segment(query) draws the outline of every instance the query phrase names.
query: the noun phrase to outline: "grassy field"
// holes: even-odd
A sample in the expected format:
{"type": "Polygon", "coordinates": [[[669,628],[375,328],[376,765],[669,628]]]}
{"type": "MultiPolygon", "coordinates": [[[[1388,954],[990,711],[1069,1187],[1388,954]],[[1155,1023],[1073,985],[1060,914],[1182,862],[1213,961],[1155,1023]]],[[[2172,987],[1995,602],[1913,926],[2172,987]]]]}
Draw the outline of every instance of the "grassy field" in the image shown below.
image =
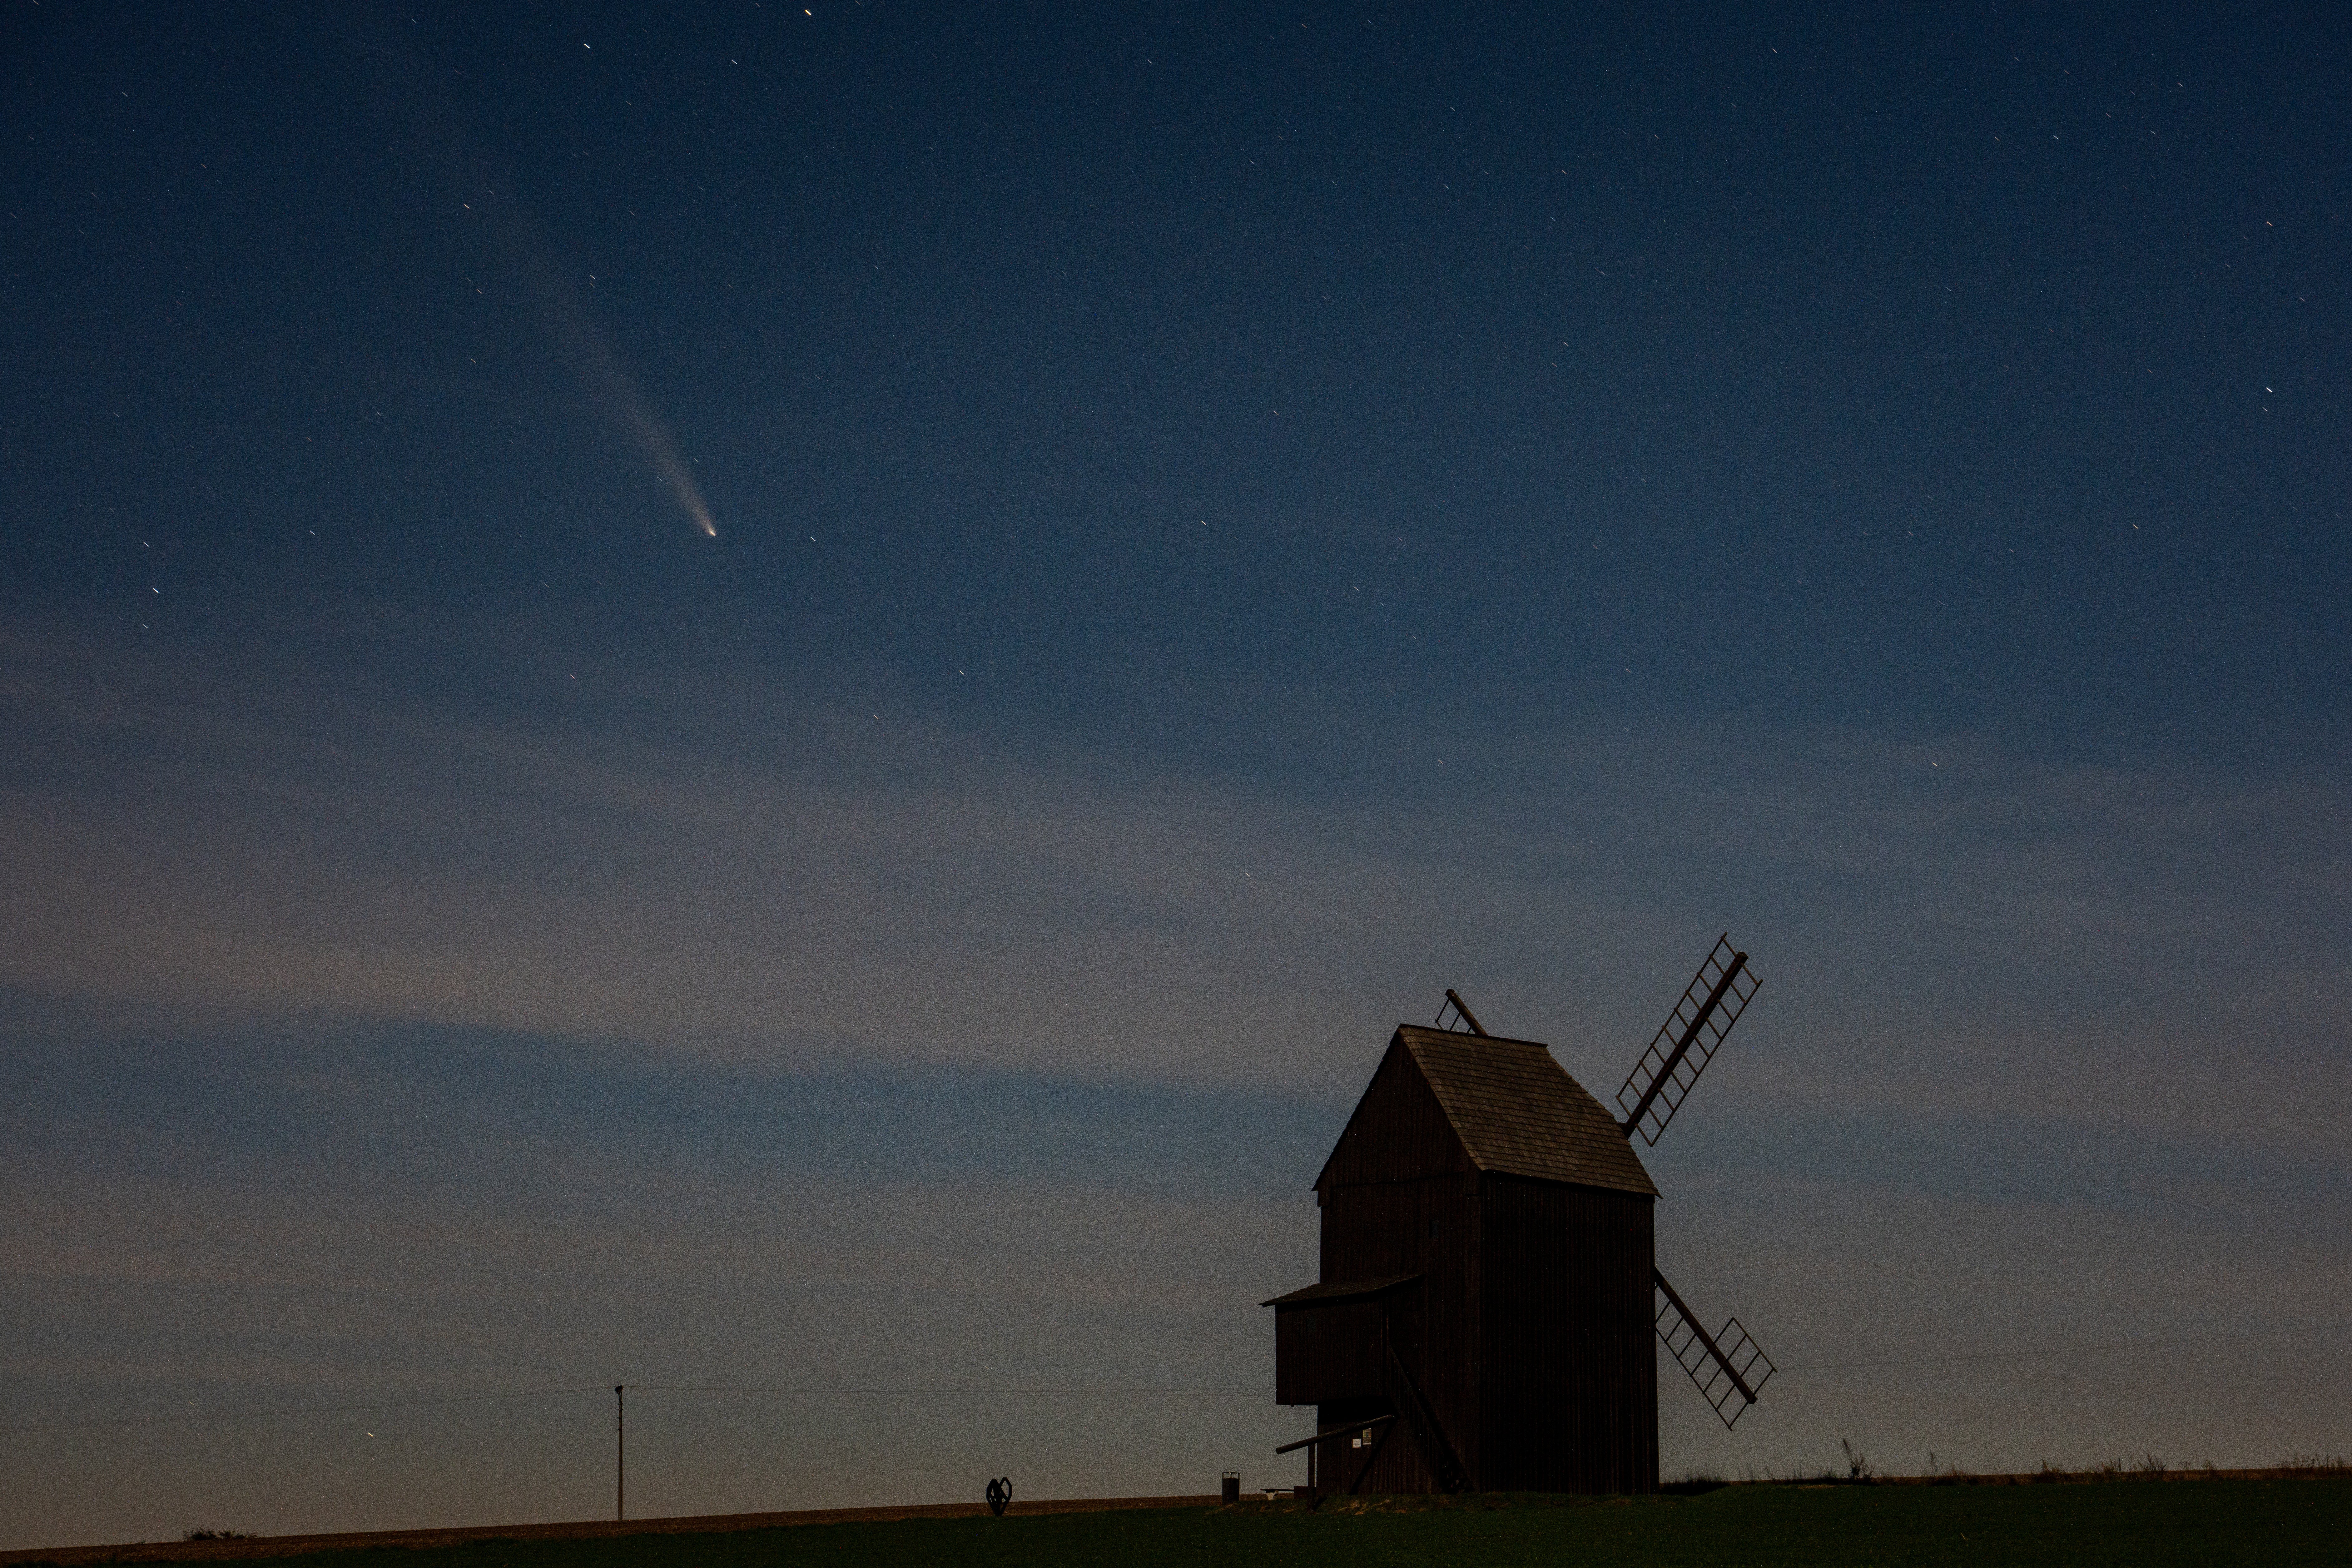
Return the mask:
{"type": "Polygon", "coordinates": [[[974,1568],[1091,1564],[1342,1565],[1347,1568],[1542,1564],[2344,1564],[2352,1562],[2352,1479],[2116,1483],[2041,1487],[1733,1487],[1700,1497],[1611,1500],[1479,1499],[1447,1506],[1336,1502],[1317,1514],[1284,1506],[816,1525],[740,1532],[541,1541],[487,1540],[450,1548],[345,1552],[271,1560],[276,1568],[861,1568],[869,1564],[968,1564],[974,1568]]]}

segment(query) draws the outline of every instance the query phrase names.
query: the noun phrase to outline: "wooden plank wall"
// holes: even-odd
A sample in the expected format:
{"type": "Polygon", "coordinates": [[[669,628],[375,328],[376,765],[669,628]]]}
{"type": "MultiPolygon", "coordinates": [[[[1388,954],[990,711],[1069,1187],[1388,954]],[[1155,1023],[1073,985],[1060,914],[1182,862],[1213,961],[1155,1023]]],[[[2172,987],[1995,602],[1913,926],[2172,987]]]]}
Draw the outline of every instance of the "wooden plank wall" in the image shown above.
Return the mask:
{"type": "Polygon", "coordinates": [[[1392,1302],[1373,1299],[1327,1304],[1311,1302],[1276,1308],[1277,1403],[1287,1405],[1326,1405],[1374,1396],[1386,1382],[1384,1342],[1392,1302]]]}
{"type": "MultiPolygon", "coordinates": [[[[1384,1441],[1376,1431],[1374,1447],[1369,1451],[1350,1447],[1350,1434],[1342,1433],[1327,1441],[1318,1458],[1318,1482],[1331,1493],[1355,1492],[1366,1495],[1415,1495],[1438,1491],[1435,1469],[1420,1453],[1410,1427],[1399,1421],[1387,1428],[1384,1441]]],[[[1357,1417],[1335,1414],[1325,1425],[1357,1417]]]]}
{"type": "MultiPolygon", "coordinates": [[[[1475,1425],[1480,1384],[1476,1373],[1480,1231],[1477,1172],[1410,1052],[1393,1040],[1321,1177],[1321,1279],[1330,1282],[1420,1272],[1423,1278],[1413,1331],[1399,1336],[1398,1350],[1458,1446],[1475,1425]]],[[[1382,1445],[1365,1490],[1421,1491],[1433,1488],[1433,1473],[1404,1434],[1382,1445]]],[[[1325,1425],[1357,1418],[1386,1405],[1334,1402],[1318,1415],[1325,1425]]],[[[1362,1456],[1340,1443],[1323,1458],[1338,1458],[1350,1475],[1362,1456]]]]}
{"type": "Polygon", "coordinates": [[[1485,1489],[1621,1493],[1654,1491],[1657,1486],[1656,1361],[1652,1341],[1653,1203],[1644,1197],[1489,1174],[1483,1181],[1485,1333],[1479,1354],[1480,1405],[1478,1484],[1485,1489]]]}

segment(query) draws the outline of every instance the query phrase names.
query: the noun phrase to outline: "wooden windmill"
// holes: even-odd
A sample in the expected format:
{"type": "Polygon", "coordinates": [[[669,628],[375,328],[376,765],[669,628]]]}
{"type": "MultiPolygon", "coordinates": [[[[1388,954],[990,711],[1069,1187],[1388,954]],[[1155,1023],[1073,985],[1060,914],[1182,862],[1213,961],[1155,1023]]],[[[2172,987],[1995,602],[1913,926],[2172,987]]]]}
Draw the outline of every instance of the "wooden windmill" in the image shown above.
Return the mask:
{"type": "Polygon", "coordinates": [[[1504,1490],[1645,1492],[1658,1486],[1654,1332],[1728,1427],[1752,1405],[1773,1367],[1736,1318],[1710,1335],[1654,1264],[1653,1207],[1658,1194],[1632,1142],[1655,1143],[1761,984],[1727,938],[1719,940],[1618,1093],[1615,1116],[1566,1073],[1542,1044],[1491,1036],[1451,989],[1433,1028],[1401,1025],[1314,1185],[1321,1211],[1320,1281],[1264,1303],[1276,1309],[1277,1403],[1318,1406],[1317,1434],[1276,1451],[1308,1450],[1310,1486],[1348,1493],[1504,1490]]]}

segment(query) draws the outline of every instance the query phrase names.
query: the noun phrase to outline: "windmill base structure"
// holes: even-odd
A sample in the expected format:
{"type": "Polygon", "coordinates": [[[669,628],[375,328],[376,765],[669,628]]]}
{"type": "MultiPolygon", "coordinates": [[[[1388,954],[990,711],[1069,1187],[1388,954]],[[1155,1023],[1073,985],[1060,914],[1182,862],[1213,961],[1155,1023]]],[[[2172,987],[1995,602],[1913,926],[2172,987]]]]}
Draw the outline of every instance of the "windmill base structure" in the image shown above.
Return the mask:
{"type": "Polygon", "coordinates": [[[1451,991],[1448,1006],[1466,1030],[1400,1026],[1313,1186],[1321,1213],[1319,1281],[1262,1303],[1275,1310],[1277,1403],[1316,1406],[1316,1433],[1276,1451],[1307,1450],[1311,1488],[1321,1494],[1494,1491],[1646,1493],[1658,1489],[1657,1363],[1653,1336],[1662,1338],[1727,1424],[1743,1412],[1771,1369],[1735,1319],[1714,1335],[1702,1329],[1656,1268],[1653,1220],[1658,1192],[1632,1146],[1636,1131],[1654,1137],[1696,1075],[1677,1076],[1702,1041],[1701,1068],[1755,986],[1722,943],[1674,1016],[1621,1096],[1642,1109],[1622,1122],[1562,1069],[1543,1044],[1488,1036],[1451,991]],[[1661,1082],[1672,1089],[1660,1117],[1661,1082]]]}

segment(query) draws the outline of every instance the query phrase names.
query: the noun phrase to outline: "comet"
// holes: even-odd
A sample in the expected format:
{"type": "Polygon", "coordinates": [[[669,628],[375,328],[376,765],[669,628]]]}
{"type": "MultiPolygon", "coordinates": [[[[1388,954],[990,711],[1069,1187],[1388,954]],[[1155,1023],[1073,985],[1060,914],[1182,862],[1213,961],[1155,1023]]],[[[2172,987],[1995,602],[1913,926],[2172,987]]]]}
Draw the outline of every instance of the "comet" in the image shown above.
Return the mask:
{"type": "Polygon", "coordinates": [[[438,151],[456,177],[457,207],[488,226],[488,237],[521,281],[525,294],[553,344],[572,361],[573,370],[597,406],[647,459],[677,507],[704,537],[718,539],[714,516],[667,422],[643,391],[590,303],[596,279],[583,267],[568,265],[532,221],[510,180],[477,151],[458,112],[402,37],[387,35],[380,51],[392,60],[399,95],[424,145],[438,151]]]}
{"type": "Polygon", "coordinates": [[[561,316],[583,376],[607,410],[651,463],[688,520],[710,539],[719,537],[715,521],[688,463],[683,458],[665,420],[640,390],[619,354],[583,302],[573,297],[559,297],[554,313],[561,316]]]}
{"type": "Polygon", "coordinates": [[[719,531],[712,513],[665,419],[642,391],[581,290],[565,275],[550,246],[513,201],[496,201],[487,204],[515,265],[524,278],[550,335],[572,361],[575,371],[598,405],[648,460],[686,517],[708,538],[717,539],[719,531]]]}

